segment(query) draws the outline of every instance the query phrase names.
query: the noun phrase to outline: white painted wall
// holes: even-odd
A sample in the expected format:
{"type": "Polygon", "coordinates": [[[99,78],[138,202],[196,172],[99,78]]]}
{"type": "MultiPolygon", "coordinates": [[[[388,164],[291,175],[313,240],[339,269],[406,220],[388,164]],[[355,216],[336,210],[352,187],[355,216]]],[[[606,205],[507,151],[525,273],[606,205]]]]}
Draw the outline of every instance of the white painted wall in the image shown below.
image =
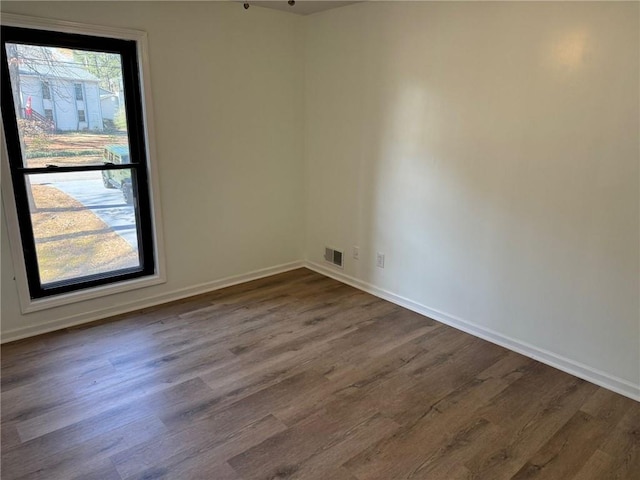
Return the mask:
{"type": "Polygon", "coordinates": [[[157,158],[160,180],[168,279],[166,284],[25,315],[20,314],[3,209],[2,218],[2,335],[6,338],[100,315],[115,309],[187,293],[202,285],[213,285],[218,280],[302,259],[303,234],[302,89],[303,68],[298,17],[257,7],[246,11],[238,4],[215,2],[68,2],[3,2],[2,12],[145,30],[149,37],[152,93],[154,98],[157,158]]]}
{"type": "Polygon", "coordinates": [[[108,120],[114,120],[115,113],[118,107],[118,100],[117,96],[113,95],[111,96],[107,96],[102,98],[100,103],[101,105],[101,110],[103,119],[108,120]]]}
{"type": "Polygon", "coordinates": [[[370,2],[311,16],[306,19],[305,153],[307,165],[307,258],[321,265],[324,244],[345,248],[345,274],[444,314],[440,317],[458,320],[602,373],[640,395],[639,218],[639,3],[546,3],[370,2]],[[376,251],[386,253],[385,269],[375,268],[376,251]],[[351,259],[351,246],[360,245],[360,261],[351,259]]]}
{"type": "Polygon", "coordinates": [[[88,82],[83,82],[83,84],[86,100],[83,102],[86,108],[85,117],[88,123],[87,128],[93,131],[98,130],[102,131],[103,126],[101,110],[101,106],[98,83],[88,82]]]}
{"type": "Polygon", "coordinates": [[[75,97],[75,89],[73,82],[65,80],[52,80],[50,83],[51,97],[51,102],[53,109],[56,129],[63,131],[77,131],[79,126],[75,97]]]}

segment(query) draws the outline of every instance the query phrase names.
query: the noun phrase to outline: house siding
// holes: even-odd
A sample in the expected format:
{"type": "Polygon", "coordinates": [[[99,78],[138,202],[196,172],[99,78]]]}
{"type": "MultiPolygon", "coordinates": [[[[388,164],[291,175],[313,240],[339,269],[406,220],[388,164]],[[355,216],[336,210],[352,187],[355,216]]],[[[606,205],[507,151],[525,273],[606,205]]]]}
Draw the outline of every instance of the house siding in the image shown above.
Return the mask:
{"type": "Polygon", "coordinates": [[[103,130],[103,125],[100,101],[99,87],[97,83],[84,82],[85,104],[85,113],[88,124],[88,129],[93,130],[103,130]]]}
{"type": "Polygon", "coordinates": [[[30,96],[33,110],[44,116],[46,109],[52,109],[56,129],[62,131],[72,131],[89,129],[95,131],[103,131],[103,125],[98,83],[89,81],[57,80],[48,80],[51,92],[51,99],[43,99],[42,84],[44,79],[34,76],[20,75],[20,87],[22,98],[22,104],[25,105],[30,96]],[[83,101],[77,101],[75,95],[75,83],[81,83],[83,87],[83,101]],[[85,110],[85,122],[79,122],[78,115],[78,110],[85,110]]]}

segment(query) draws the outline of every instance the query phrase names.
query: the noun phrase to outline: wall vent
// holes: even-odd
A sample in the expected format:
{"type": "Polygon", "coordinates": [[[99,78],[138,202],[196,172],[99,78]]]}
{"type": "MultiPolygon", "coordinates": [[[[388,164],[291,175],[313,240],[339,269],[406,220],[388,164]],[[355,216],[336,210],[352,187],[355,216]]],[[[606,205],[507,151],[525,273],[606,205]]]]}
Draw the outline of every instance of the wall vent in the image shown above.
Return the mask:
{"type": "Polygon", "coordinates": [[[341,268],[343,267],[343,260],[344,256],[342,251],[339,251],[329,247],[325,247],[325,253],[324,257],[326,261],[332,264],[341,268]]]}

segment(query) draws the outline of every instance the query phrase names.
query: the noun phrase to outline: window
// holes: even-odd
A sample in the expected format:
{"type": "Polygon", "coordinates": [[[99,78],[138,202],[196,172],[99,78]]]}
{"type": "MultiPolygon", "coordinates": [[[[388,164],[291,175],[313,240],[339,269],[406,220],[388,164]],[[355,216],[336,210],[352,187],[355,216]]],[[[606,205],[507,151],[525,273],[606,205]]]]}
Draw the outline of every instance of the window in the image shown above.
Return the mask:
{"type": "Polygon", "coordinates": [[[75,96],[76,100],[81,101],[83,100],[83,96],[82,85],[83,84],[78,83],[74,84],[75,90],[75,96]]]}
{"type": "Polygon", "coordinates": [[[44,81],[41,83],[42,89],[42,95],[43,99],[51,100],[51,92],[49,83],[44,81]]]}
{"type": "MultiPolygon", "coordinates": [[[[138,53],[142,35],[134,31],[125,39],[113,38],[125,34],[122,30],[113,36],[103,37],[78,33],[79,26],[66,27],[71,32],[50,31],[40,25],[46,21],[33,19],[36,28],[23,28],[29,19],[17,21],[20,25],[7,26],[3,15],[1,46],[2,90],[11,94],[1,96],[7,152],[6,164],[10,173],[9,189],[3,182],[3,195],[11,195],[7,215],[15,219],[16,228],[9,228],[10,236],[19,239],[21,249],[11,248],[14,258],[21,258],[27,299],[21,303],[25,312],[163,282],[164,278],[159,273],[156,225],[160,219],[152,204],[144,109],[138,53]],[[77,110],[77,121],[86,122],[85,109],[75,109],[73,102],[84,98],[82,84],[73,78],[120,86],[125,118],[116,132],[80,131],[72,113],[77,110]],[[19,116],[35,79],[41,83],[43,98],[54,98],[57,115],[56,132],[25,121],[19,116]],[[119,164],[106,163],[102,153],[115,150],[129,156],[131,163],[119,164]],[[108,76],[99,69],[92,69],[91,65],[108,66],[108,76]]],[[[44,117],[53,121],[53,109],[44,109],[44,117]]],[[[95,97],[94,111],[100,112],[99,97],[95,97]]],[[[25,297],[18,282],[22,301],[25,297]]]]}

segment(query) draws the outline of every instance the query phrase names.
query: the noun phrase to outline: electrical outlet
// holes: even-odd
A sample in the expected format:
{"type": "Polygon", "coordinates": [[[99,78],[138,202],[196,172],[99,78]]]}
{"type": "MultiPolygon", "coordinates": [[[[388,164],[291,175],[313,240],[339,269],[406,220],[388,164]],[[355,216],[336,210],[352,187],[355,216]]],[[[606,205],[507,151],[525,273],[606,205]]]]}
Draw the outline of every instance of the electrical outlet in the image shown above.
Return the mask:
{"type": "Polygon", "coordinates": [[[376,262],[376,266],[380,268],[384,268],[385,258],[385,257],[384,253],[377,252],[376,262]]]}
{"type": "Polygon", "coordinates": [[[353,259],[358,260],[359,260],[359,246],[353,246],[353,259]]]}

